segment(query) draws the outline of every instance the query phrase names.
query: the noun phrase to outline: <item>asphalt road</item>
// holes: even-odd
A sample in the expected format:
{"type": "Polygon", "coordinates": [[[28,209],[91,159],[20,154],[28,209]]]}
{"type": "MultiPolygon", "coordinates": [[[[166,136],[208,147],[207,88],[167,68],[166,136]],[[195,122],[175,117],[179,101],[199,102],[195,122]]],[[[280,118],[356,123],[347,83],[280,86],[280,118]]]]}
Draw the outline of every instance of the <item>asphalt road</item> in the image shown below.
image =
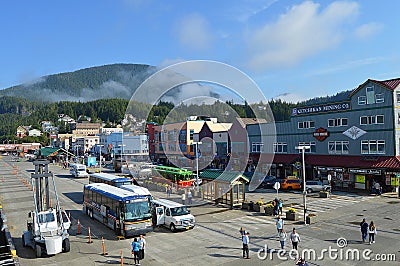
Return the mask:
{"type": "MultiPolygon", "coordinates": [[[[258,213],[208,204],[190,208],[196,218],[197,226],[191,231],[173,233],[161,227],[146,236],[147,242],[146,258],[140,265],[294,265],[294,260],[288,254],[281,256],[273,249],[278,249],[279,243],[276,238],[276,231],[273,217],[262,215],[258,213]],[[250,233],[251,260],[242,259],[241,242],[239,232],[241,225],[250,233]],[[258,252],[267,247],[268,253],[258,252]]],[[[361,196],[342,193],[329,199],[310,197],[308,208],[318,215],[317,223],[306,226],[301,222],[285,222],[286,231],[296,227],[301,237],[300,252],[308,249],[313,250],[319,255],[323,249],[336,249],[344,255],[335,259],[325,254],[322,259],[314,258],[309,260],[310,265],[399,265],[400,253],[400,243],[399,212],[400,200],[395,198],[361,196]],[[359,223],[364,216],[377,224],[378,231],[376,243],[371,245],[360,243],[359,223]],[[361,255],[359,260],[346,260],[345,252],[361,252],[371,248],[372,255],[379,254],[394,255],[397,261],[387,262],[367,260],[361,255]],[[338,249],[337,243],[338,238],[346,238],[347,246],[338,249]]],[[[8,219],[8,223],[17,251],[21,265],[99,265],[120,264],[120,255],[122,251],[125,265],[134,265],[130,255],[130,239],[118,240],[114,232],[98,222],[89,219],[82,211],[82,195],[83,185],[87,183],[87,179],[73,179],[68,175],[68,171],[57,166],[49,166],[54,175],[61,204],[70,214],[73,222],[70,232],[71,252],[36,259],[33,250],[21,246],[21,236],[26,227],[27,213],[34,208],[32,193],[22,180],[28,180],[34,168],[32,162],[10,162],[8,157],[4,157],[0,163],[0,199],[8,219]],[[101,240],[104,236],[108,256],[102,256],[101,240]],[[94,243],[87,243],[87,230],[90,225],[94,243]],[[77,235],[77,222],[78,218],[82,226],[82,235],[77,235]]],[[[286,205],[295,205],[301,214],[302,194],[280,193],[279,197],[283,198],[286,205]]],[[[262,198],[266,200],[273,199],[276,195],[273,190],[262,190],[247,194],[250,199],[257,200],[262,198]]],[[[165,197],[164,193],[154,192],[154,196],[165,197]]],[[[179,200],[179,196],[173,195],[174,200],[179,200]]],[[[291,244],[287,241],[287,250],[291,244]]]]}

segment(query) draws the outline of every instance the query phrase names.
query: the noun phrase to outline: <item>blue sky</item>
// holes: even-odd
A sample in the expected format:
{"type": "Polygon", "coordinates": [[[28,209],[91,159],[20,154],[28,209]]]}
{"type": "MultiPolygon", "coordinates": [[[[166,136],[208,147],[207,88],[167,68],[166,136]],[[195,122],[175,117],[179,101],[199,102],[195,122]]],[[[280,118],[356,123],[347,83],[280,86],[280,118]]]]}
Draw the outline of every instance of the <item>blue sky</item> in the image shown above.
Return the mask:
{"type": "Polygon", "coordinates": [[[395,0],[331,1],[318,0],[310,1],[286,0],[190,1],[116,0],[54,1],[46,0],[28,1],[1,1],[0,6],[1,43],[0,56],[0,89],[27,82],[46,75],[72,71],[88,67],[116,63],[139,63],[161,66],[184,60],[215,60],[234,66],[250,76],[262,90],[267,99],[279,97],[285,100],[294,101],[335,94],[341,91],[355,88],[369,78],[381,80],[400,77],[399,17],[396,13],[400,6],[400,2],[395,0]]]}

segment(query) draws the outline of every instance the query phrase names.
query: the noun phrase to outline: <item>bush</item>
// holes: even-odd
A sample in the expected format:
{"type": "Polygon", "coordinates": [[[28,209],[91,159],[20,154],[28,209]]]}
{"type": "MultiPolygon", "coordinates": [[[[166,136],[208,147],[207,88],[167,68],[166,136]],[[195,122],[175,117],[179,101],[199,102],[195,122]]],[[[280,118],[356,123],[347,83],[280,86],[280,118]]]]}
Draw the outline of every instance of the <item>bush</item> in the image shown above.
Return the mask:
{"type": "Polygon", "coordinates": [[[288,211],[290,213],[295,213],[298,211],[294,208],[289,208],[288,211]]]}
{"type": "Polygon", "coordinates": [[[266,208],[273,208],[274,207],[272,203],[268,203],[267,205],[266,203],[266,208]]]}
{"type": "Polygon", "coordinates": [[[255,204],[260,206],[265,204],[264,203],[262,200],[260,200],[255,203],[255,204]]]}

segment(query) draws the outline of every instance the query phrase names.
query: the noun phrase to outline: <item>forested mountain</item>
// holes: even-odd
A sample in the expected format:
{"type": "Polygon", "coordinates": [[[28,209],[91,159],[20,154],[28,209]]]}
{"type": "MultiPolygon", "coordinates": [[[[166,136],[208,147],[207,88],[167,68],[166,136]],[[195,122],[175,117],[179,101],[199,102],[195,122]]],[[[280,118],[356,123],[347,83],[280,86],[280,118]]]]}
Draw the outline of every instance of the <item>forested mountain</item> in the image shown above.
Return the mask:
{"type": "Polygon", "coordinates": [[[42,77],[29,83],[11,87],[0,91],[0,96],[10,96],[27,99],[34,101],[56,102],[61,101],[79,101],[83,102],[96,100],[97,99],[114,98],[129,99],[138,86],[148,77],[156,71],[155,67],[147,65],[135,64],[114,64],[88,68],[75,71],[51,75],[42,77]]]}

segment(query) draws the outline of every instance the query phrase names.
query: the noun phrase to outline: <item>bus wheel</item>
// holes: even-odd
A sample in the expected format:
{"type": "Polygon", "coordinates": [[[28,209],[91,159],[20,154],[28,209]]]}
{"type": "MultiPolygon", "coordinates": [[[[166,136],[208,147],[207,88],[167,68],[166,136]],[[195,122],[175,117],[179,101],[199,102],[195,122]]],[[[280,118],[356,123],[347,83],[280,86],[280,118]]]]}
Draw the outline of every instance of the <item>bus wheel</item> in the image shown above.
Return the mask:
{"type": "Polygon", "coordinates": [[[176,228],[174,224],[172,223],[171,222],[170,228],[171,232],[175,232],[176,230],[176,228]]]}
{"type": "Polygon", "coordinates": [[[27,246],[25,240],[24,234],[22,234],[22,243],[23,247],[26,247],[27,246]]]}
{"type": "Polygon", "coordinates": [[[37,259],[38,257],[39,259],[42,255],[42,247],[40,245],[36,244],[35,249],[37,259]]]}

